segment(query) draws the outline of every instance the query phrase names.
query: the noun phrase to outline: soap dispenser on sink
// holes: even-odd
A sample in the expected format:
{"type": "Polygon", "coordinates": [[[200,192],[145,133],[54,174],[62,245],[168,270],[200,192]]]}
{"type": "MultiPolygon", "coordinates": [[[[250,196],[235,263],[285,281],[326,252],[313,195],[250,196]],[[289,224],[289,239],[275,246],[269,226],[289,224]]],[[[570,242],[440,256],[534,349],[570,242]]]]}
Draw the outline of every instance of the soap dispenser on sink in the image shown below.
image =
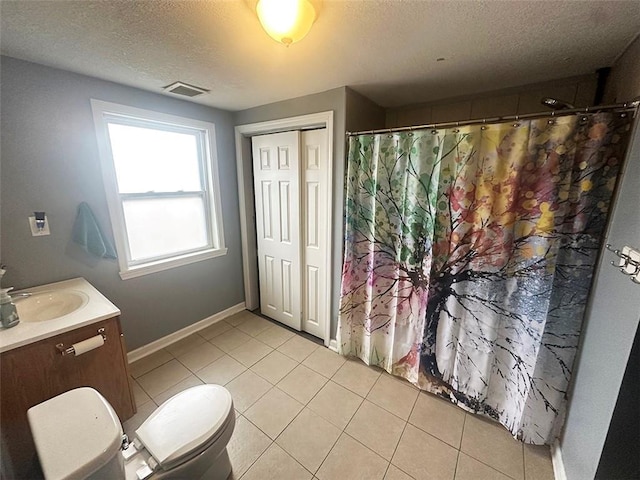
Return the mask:
{"type": "Polygon", "coordinates": [[[19,318],[15,304],[12,303],[12,300],[8,292],[14,288],[12,287],[0,289],[0,327],[5,328],[13,327],[19,323],[19,318]]]}
{"type": "MultiPolygon", "coordinates": [[[[0,328],[9,328],[19,324],[19,318],[15,304],[14,305],[8,292],[14,288],[12,287],[0,289],[0,328]]],[[[3,267],[0,267],[0,281],[6,270],[3,267]]]]}

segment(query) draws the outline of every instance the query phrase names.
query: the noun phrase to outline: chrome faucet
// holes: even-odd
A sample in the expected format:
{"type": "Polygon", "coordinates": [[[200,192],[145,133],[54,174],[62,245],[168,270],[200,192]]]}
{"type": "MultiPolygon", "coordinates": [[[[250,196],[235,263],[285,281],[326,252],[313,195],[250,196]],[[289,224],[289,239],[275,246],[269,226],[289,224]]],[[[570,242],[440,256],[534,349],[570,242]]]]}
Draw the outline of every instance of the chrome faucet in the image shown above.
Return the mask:
{"type": "MultiPolygon", "coordinates": [[[[8,293],[13,287],[0,289],[0,328],[9,328],[15,326],[20,322],[16,307],[8,293]]],[[[6,268],[4,265],[0,265],[0,280],[6,272],[6,268]]]]}
{"type": "Polygon", "coordinates": [[[32,296],[32,293],[28,292],[21,292],[23,293],[10,294],[12,301],[15,301],[13,302],[32,296]]]}
{"type": "MultiPolygon", "coordinates": [[[[14,301],[30,297],[33,294],[29,292],[22,292],[24,293],[9,294],[10,296],[12,301],[14,301]]],[[[8,268],[4,265],[0,265],[0,281],[6,272],[6,268],[8,268]]]]}

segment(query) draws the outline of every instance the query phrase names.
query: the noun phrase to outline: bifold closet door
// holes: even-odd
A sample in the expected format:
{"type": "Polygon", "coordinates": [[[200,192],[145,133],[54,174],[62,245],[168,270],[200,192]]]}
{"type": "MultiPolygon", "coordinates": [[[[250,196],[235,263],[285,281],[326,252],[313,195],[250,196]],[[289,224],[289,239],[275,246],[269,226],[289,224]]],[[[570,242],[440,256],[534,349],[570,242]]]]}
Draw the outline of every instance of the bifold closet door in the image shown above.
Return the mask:
{"type": "Polygon", "coordinates": [[[327,289],[327,260],[329,256],[326,233],[330,227],[327,214],[332,205],[329,200],[327,174],[328,170],[328,156],[326,151],[327,129],[323,128],[301,132],[301,166],[302,214],[301,218],[302,230],[302,329],[315,336],[324,339],[329,315],[329,299],[327,289]]]}
{"type": "Polygon", "coordinates": [[[256,221],[261,313],[297,330],[301,330],[301,256],[300,223],[300,132],[293,131],[252,137],[253,170],[256,210],[256,221]]]}

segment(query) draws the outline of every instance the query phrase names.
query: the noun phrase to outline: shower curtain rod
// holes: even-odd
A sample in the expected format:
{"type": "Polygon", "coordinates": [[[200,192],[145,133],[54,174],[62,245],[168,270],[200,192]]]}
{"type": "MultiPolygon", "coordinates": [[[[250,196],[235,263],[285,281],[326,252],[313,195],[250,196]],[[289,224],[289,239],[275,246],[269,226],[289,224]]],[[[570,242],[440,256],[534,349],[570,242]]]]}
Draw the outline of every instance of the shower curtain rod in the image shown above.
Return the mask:
{"type": "Polygon", "coordinates": [[[345,136],[350,136],[370,134],[399,132],[430,128],[455,127],[470,125],[501,122],[534,118],[552,117],[564,115],[594,113],[606,110],[633,111],[635,116],[640,105],[640,100],[634,100],[634,101],[618,104],[595,106],[546,112],[486,118],[473,120],[450,122],[446,122],[404,127],[389,128],[373,130],[367,130],[352,132],[347,131],[345,136]]]}

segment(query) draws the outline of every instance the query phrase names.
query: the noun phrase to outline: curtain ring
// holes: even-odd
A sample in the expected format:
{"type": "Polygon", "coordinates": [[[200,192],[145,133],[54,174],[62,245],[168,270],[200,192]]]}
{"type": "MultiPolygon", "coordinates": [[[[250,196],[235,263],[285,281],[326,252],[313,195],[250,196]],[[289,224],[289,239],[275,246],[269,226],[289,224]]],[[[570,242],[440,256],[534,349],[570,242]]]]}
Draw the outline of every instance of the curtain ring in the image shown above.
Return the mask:
{"type": "Polygon", "coordinates": [[[433,135],[437,134],[437,130],[436,129],[432,129],[431,131],[431,135],[432,133],[433,135]]]}

